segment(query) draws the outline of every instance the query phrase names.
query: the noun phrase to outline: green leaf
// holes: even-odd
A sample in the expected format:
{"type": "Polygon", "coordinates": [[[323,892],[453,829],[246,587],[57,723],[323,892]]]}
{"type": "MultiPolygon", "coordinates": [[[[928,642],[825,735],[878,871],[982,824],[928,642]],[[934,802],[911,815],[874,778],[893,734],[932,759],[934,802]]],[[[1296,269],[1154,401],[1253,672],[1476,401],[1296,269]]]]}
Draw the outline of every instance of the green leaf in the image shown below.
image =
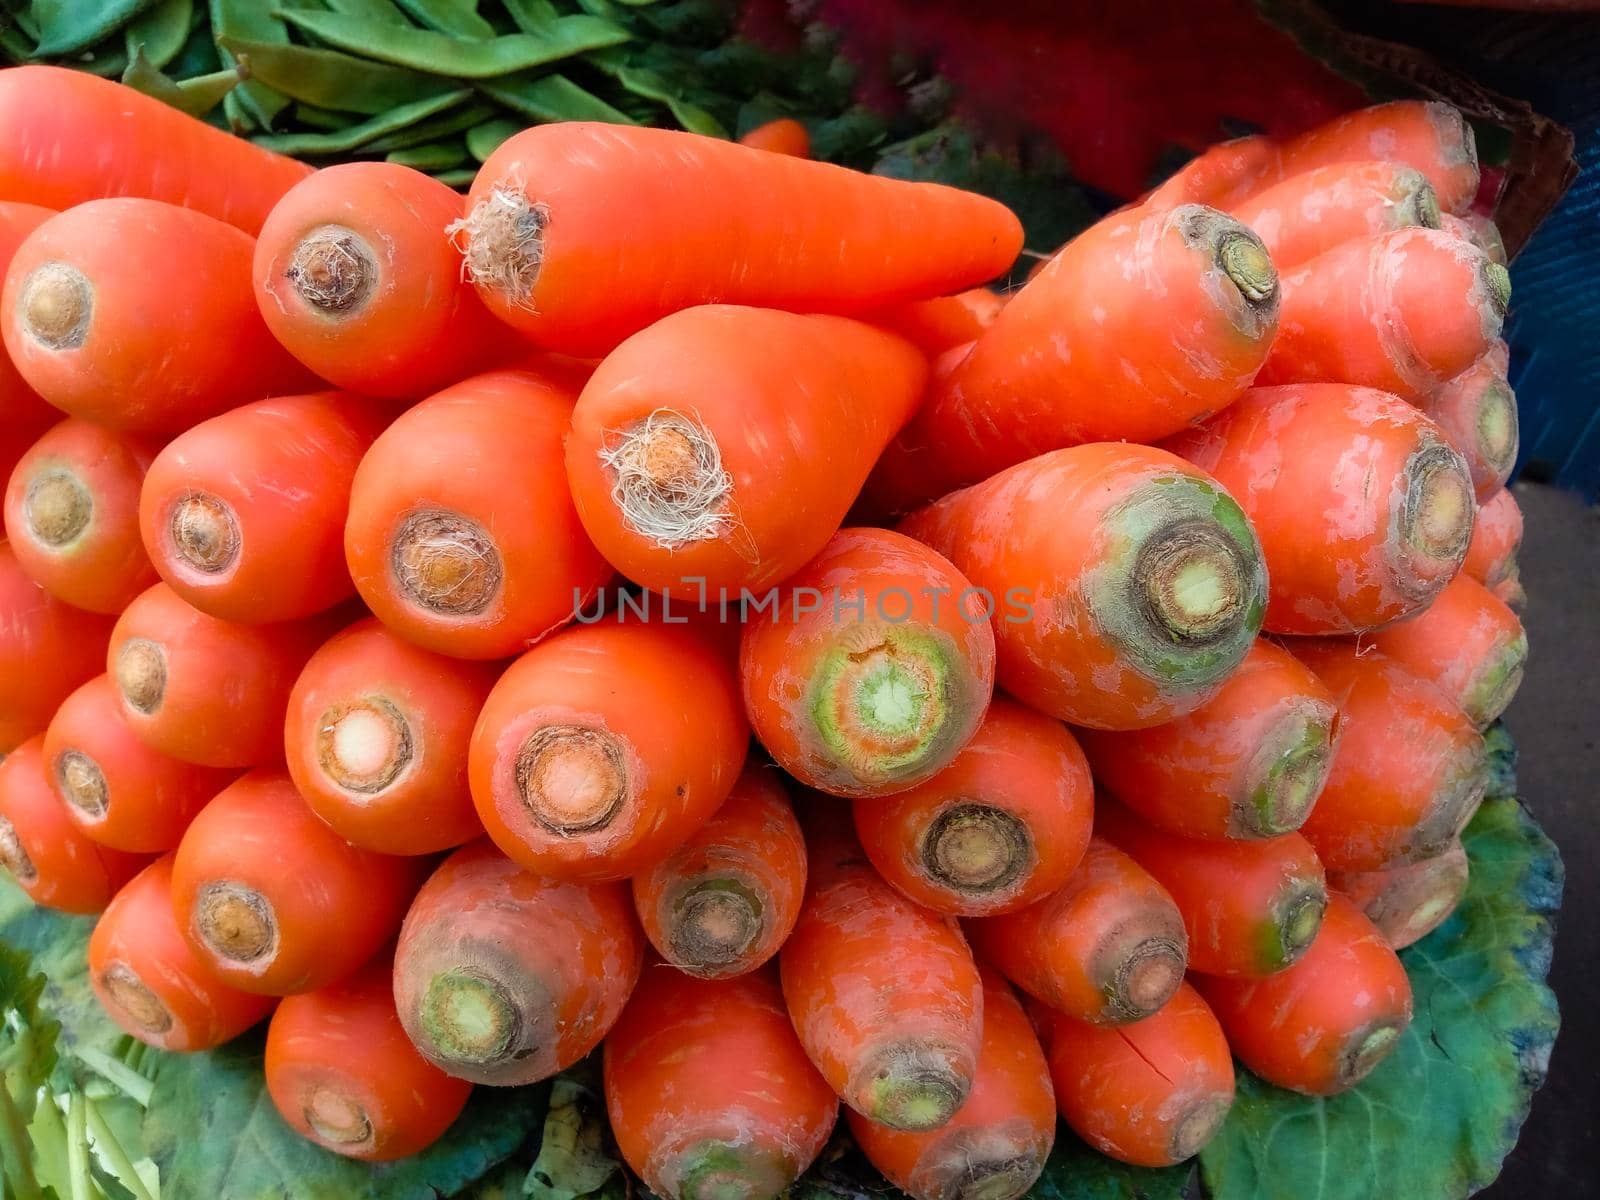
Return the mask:
{"type": "Polygon", "coordinates": [[[374,140],[400,131],[462,103],[471,97],[472,91],[463,89],[396,107],[388,112],[339,130],[316,133],[305,133],[261,136],[254,139],[257,144],[283,154],[297,157],[338,155],[351,152],[374,140]]]}
{"type": "Polygon", "coordinates": [[[560,14],[550,0],[504,0],[504,6],[517,28],[525,33],[538,33],[557,20],[560,14]]]}
{"type": "Polygon", "coordinates": [[[227,37],[221,43],[234,55],[247,58],[252,75],[286,95],[321,108],[379,115],[400,105],[451,92],[456,86],[448,80],[332,50],[227,37]]]}
{"type": "Polygon", "coordinates": [[[120,78],[122,83],[192,116],[203,116],[214,108],[241,83],[240,67],[236,67],[176,82],[146,60],[142,43],[135,46],[132,60],[120,78]]]}
{"type": "MultiPolygon", "coordinates": [[[[210,13],[213,36],[219,45],[226,47],[228,43],[243,43],[288,45],[288,30],[282,21],[273,16],[264,0],[210,0],[210,13]]],[[[289,96],[269,85],[261,78],[244,84],[231,94],[231,106],[244,109],[259,127],[270,130],[275,119],[290,102],[289,96]]],[[[223,65],[231,65],[226,58],[223,65]]]]}
{"type": "Polygon", "coordinates": [[[536,1200],[575,1200],[598,1193],[613,1177],[620,1178],[620,1160],[610,1139],[606,1123],[599,1056],[594,1054],[554,1078],[539,1153],[523,1187],[526,1195],[536,1200]]]}
{"type": "Polygon", "coordinates": [[[151,6],[154,0],[33,0],[32,15],[38,26],[38,45],[35,53],[40,57],[54,57],[72,54],[85,50],[115,33],[151,6]]]}
{"type": "Polygon", "coordinates": [[[497,79],[479,81],[476,85],[480,92],[508,108],[536,121],[549,122],[572,120],[597,121],[628,125],[636,123],[631,117],[562,75],[546,75],[535,78],[527,75],[514,75],[497,79]]]}
{"type": "Polygon", "coordinates": [[[419,24],[431,30],[456,37],[486,39],[495,36],[494,26],[478,15],[476,0],[396,0],[397,5],[419,24]]]}
{"type": "Polygon", "coordinates": [[[156,69],[165,68],[182,50],[189,36],[194,14],[193,0],[160,0],[157,4],[124,28],[124,41],[130,60],[141,46],[147,61],[156,69]]]}

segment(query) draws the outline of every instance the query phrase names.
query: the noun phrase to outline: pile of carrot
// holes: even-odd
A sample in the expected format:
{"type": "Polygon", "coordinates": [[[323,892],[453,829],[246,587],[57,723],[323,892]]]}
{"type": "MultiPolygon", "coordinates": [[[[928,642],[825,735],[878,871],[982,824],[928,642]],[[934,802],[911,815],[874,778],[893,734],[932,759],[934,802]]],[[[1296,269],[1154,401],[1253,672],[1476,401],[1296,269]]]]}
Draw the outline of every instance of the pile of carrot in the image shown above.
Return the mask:
{"type": "Polygon", "coordinates": [[[112,1018],[151,1046],[201,1052],[267,1020],[266,1085],[285,1122],[335,1153],[373,1161],[415,1154],[447,1130],[472,1089],[547,1079],[603,1045],[606,1106],[620,1154],[662,1198],[778,1196],[819,1155],[839,1116],[884,1176],[918,1200],[1025,1194],[1050,1154],[1059,1117],[1097,1150],[1136,1165],[1182,1162],[1213,1138],[1233,1104],[1236,1061],[1274,1085],[1323,1096],[1355,1086],[1406,1036],[1412,993],[1396,951],[1446,920],[1467,883],[1459,836],[1486,788],[1483,730],[1513,698],[1527,651],[1517,614],[1516,414],[1500,334],[1510,283],[1489,223],[1471,216],[1479,179],[1470,128],[1447,106],[1403,101],[1363,110],[1293,141],[1229,143],[1068,243],[1018,291],[986,290],[1018,257],[1023,231],[1001,203],[946,187],[863,175],[807,158],[803,128],[768,128],[746,146],[668,130],[572,123],[517,132],[486,160],[466,198],[409,167],[367,161],[310,172],[88,75],[52,75],[51,146],[10,128],[0,138],[0,426],[9,438],[0,575],[0,859],[37,903],[100,916],[89,949],[91,982],[112,1018]],[[140,137],[87,153],[107,112],[140,137]]]}

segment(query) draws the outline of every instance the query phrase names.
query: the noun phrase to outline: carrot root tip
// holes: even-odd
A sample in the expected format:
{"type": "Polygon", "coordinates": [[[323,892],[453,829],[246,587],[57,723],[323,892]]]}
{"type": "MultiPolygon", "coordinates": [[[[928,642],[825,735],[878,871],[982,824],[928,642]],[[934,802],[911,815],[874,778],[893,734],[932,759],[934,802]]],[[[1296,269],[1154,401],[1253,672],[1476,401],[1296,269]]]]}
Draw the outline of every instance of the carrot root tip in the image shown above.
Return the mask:
{"type": "Polygon", "coordinates": [[[1475,427],[1480,453],[1493,469],[1501,473],[1509,471],[1517,453],[1519,437],[1518,417],[1514,395],[1504,382],[1494,381],[1487,386],[1481,395],[1475,422],[1475,427]]]}
{"type": "Polygon", "coordinates": [[[77,476],[69,471],[57,468],[41,472],[30,481],[24,495],[23,513],[28,533],[39,543],[53,549],[63,549],[81,536],[88,527],[94,510],[93,495],[77,476]]]}
{"type": "Polygon", "coordinates": [[[1404,470],[1405,489],[1399,521],[1399,544],[1391,559],[1396,566],[1395,585],[1414,599],[1427,600],[1452,576],[1466,553],[1470,541],[1476,505],[1468,467],[1459,454],[1444,442],[1431,442],[1412,454],[1404,470]]]}
{"type": "Polygon", "coordinates": [[[723,876],[700,880],[681,893],[673,902],[668,937],[668,955],[673,964],[691,973],[714,977],[723,973],[723,969],[740,962],[756,943],[764,930],[764,905],[759,895],[740,881],[723,876]]]}
{"type": "Polygon", "coordinates": [[[545,829],[560,836],[570,836],[602,830],[611,824],[623,808],[630,792],[626,748],[615,736],[603,730],[577,725],[552,725],[539,728],[521,743],[514,769],[516,789],[529,815],[545,829]]]}
{"type": "Polygon", "coordinates": [[[494,539],[482,525],[460,513],[446,510],[423,510],[411,514],[396,528],[390,547],[390,568],[396,585],[406,600],[429,613],[444,616],[473,616],[484,612],[500,593],[504,574],[502,559],[494,539]]]}
{"type": "Polygon", "coordinates": [[[258,890],[230,881],[215,881],[204,884],[197,895],[193,919],[201,940],[217,957],[230,962],[247,965],[275,959],[278,945],[278,931],[275,911],[270,902],[258,890]]]}
{"type": "Polygon", "coordinates": [[[374,1129],[364,1107],[355,1099],[330,1086],[322,1085],[314,1088],[306,1098],[302,1110],[303,1119],[319,1141],[344,1153],[357,1146],[371,1144],[374,1134],[374,1129]]]}
{"type": "Polygon", "coordinates": [[[1322,880],[1303,879],[1295,882],[1276,900],[1261,951],[1261,965],[1269,974],[1284,969],[1294,964],[1312,944],[1320,928],[1327,903],[1327,888],[1322,880]]]}
{"type": "Polygon", "coordinates": [[[1414,226],[1431,229],[1440,229],[1442,222],[1442,214],[1436,192],[1420,171],[1408,170],[1400,173],[1397,181],[1400,191],[1392,216],[1392,228],[1414,226]]]}
{"type": "Polygon", "coordinates": [[[1387,1016],[1376,1020],[1355,1031],[1347,1040],[1345,1050],[1341,1053],[1335,1085],[1338,1092],[1357,1085],[1392,1051],[1404,1029],[1405,1021],[1393,1016],[1387,1016]]]}
{"type": "Polygon", "coordinates": [[[674,550],[693,542],[721,538],[737,525],[731,509],[733,478],[723,467],[719,446],[710,432],[695,420],[669,410],[657,410],[601,448],[597,457],[612,479],[611,499],[628,528],[664,549],[674,550]]]}
{"type": "Polygon", "coordinates": [[[531,203],[522,192],[496,186],[463,217],[446,228],[463,259],[466,277],[476,285],[495,294],[512,306],[531,310],[533,296],[543,260],[544,232],[551,217],[547,205],[531,203]]]}
{"type": "Polygon", "coordinates": [[[60,351],[80,348],[86,340],[93,312],[94,292],[89,280],[76,268],[60,262],[46,262],[35,269],[24,281],[19,299],[19,314],[22,325],[33,339],[48,349],[60,351]]]}
{"type": "Polygon", "coordinates": [[[166,655],[162,645],[147,639],[133,638],[124,643],[118,652],[115,664],[115,677],[118,689],[125,703],[137,712],[148,715],[153,713],[161,706],[167,681],[166,655]]]}
{"type": "Polygon", "coordinates": [[[348,228],[330,224],[313,230],[296,245],[285,273],[296,293],[308,305],[326,315],[346,314],[363,307],[375,289],[379,272],[375,258],[366,242],[348,228]]]}
{"type": "Polygon", "coordinates": [[[126,1020],[136,1028],[153,1037],[167,1033],[173,1028],[174,1022],[171,1012],[155,993],[125,964],[118,962],[109,964],[101,976],[101,985],[108,999],[126,1020]]]}
{"type": "Polygon", "coordinates": [[[934,1129],[948,1122],[965,1100],[973,1080],[969,1053],[961,1053],[921,1040],[891,1044],[877,1052],[863,1067],[864,1086],[850,1089],[859,1099],[854,1107],[871,1119],[893,1129],[916,1132],[934,1129]]]}
{"type": "Polygon", "coordinates": [[[241,545],[241,537],[237,520],[231,505],[210,493],[191,492],[183,495],[173,504],[168,517],[168,536],[173,556],[183,565],[203,575],[215,575],[226,571],[237,561],[241,545]]]}
{"type": "Polygon", "coordinates": [[[105,818],[109,804],[109,790],[103,771],[93,758],[79,750],[69,749],[57,755],[54,765],[55,781],[59,792],[64,800],[86,818],[96,821],[105,818]]]}
{"type": "Polygon", "coordinates": [[[392,785],[413,760],[415,747],[410,723],[394,704],[382,697],[371,697],[331,707],[317,723],[316,748],[317,761],[323,772],[342,789],[368,797],[392,785]]]}
{"type": "Polygon", "coordinates": [[[922,867],[932,879],[961,893],[975,895],[993,893],[1015,884],[1035,859],[1035,848],[1027,825],[1010,812],[986,804],[964,803],[945,808],[927,827],[921,844],[922,867]]]}
{"type": "Polygon", "coordinates": [[[1183,1162],[1192,1157],[1212,1139],[1220,1129],[1231,1108],[1232,1095],[1210,1095],[1195,1103],[1175,1125],[1169,1149],[1173,1163],[1183,1162]]]}
{"type": "Polygon", "coordinates": [[[797,1172],[775,1152],[764,1152],[757,1146],[737,1145],[724,1140],[707,1140],[693,1145],[678,1155],[662,1172],[667,1194],[679,1200],[756,1200],[781,1194],[793,1181],[797,1172]]]}
{"type": "Polygon", "coordinates": [[[21,885],[30,886],[38,881],[37,870],[13,823],[6,817],[0,815],[0,862],[21,885]]]}
{"type": "Polygon", "coordinates": [[[1264,739],[1252,775],[1260,781],[1248,791],[1248,799],[1235,808],[1235,823],[1242,837],[1271,837],[1294,831],[1304,823],[1323,788],[1332,762],[1333,727],[1330,719],[1296,709],[1275,723],[1264,739]]]}
{"type": "Polygon", "coordinates": [[[421,1002],[421,1027],[431,1058],[457,1067],[480,1068],[500,1064],[524,1036],[523,1011],[502,981],[471,969],[459,968],[436,973],[429,982],[421,1002]]]}
{"type": "Polygon", "coordinates": [[[1463,711],[1481,729],[1495,720],[1508,706],[1520,687],[1526,666],[1528,644],[1525,632],[1500,644],[1488,658],[1477,675],[1470,683],[1463,698],[1463,711]]]}

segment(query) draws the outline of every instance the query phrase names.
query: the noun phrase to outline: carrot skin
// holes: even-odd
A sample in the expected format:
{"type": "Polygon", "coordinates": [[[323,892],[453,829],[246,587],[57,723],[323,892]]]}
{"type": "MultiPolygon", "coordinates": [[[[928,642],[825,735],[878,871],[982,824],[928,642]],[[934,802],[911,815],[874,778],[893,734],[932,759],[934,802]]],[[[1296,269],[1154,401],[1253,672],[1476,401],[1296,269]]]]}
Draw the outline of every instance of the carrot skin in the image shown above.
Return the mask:
{"type": "MultiPolygon", "coordinates": [[[[44,428],[60,419],[60,412],[36,393],[16,370],[7,353],[0,349],[0,429],[27,428],[42,433],[44,428]]],[[[56,214],[55,210],[28,203],[0,199],[0,279],[4,276],[18,247],[37,227],[56,214]]],[[[12,464],[6,458],[6,443],[0,441],[0,471],[8,477],[12,464]]]]}
{"type": "Polygon", "coordinates": [[[1007,298],[985,286],[946,296],[909,302],[876,311],[864,319],[911,342],[929,356],[934,357],[974,341],[992,326],[1007,302],[1007,298]]]}
{"type": "Polygon", "coordinates": [[[1460,374],[1441,384],[1419,402],[1418,408],[1439,426],[1448,440],[1462,454],[1469,467],[1478,501],[1487,501],[1506,484],[1515,463],[1519,445],[1519,425],[1516,399],[1495,353],[1491,350],[1460,374]]]}
{"type": "Polygon", "coordinates": [[[740,145],[804,159],[811,157],[810,136],[804,125],[792,118],[780,117],[766,122],[748,131],[738,139],[740,145]]]}
{"type": "Polygon", "coordinates": [[[1523,516],[1515,498],[1509,489],[1503,489],[1480,503],[1471,541],[1462,568],[1463,573],[1492,588],[1515,574],[1517,569],[1516,558],[1523,536],[1523,516]]]}
{"type": "Polygon", "coordinates": [[[1508,265],[1508,257],[1505,244],[1499,229],[1491,217],[1475,212],[1469,212],[1462,215],[1448,213],[1443,214],[1440,227],[1454,236],[1471,242],[1484,251],[1491,261],[1503,266],[1508,265]]]}
{"type": "Polygon", "coordinates": [[[1147,196],[1143,203],[1150,208],[1170,208],[1185,204],[1202,204],[1229,211],[1260,187],[1271,185],[1263,181],[1279,182],[1278,147],[1270,138],[1259,134],[1234,139],[1211,146],[1185,164],[1147,196]]]}
{"type": "Polygon", "coordinates": [[[1469,862],[1459,839],[1439,855],[1385,870],[1366,872],[1336,872],[1329,875],[1329,887],[1352,901],[1370,919],[1393,949],[1398,950],[1417,942],[1449,918],[1463,897],[1469,882],[1469,862]]]}
{"type": "Polygon", "coordinates": [[[1395,161],[1335,163],[1290,177],[1231,207],[1231,214],[1261,237],[1279,271],[1287,271],[1347,241],[1408,227],[1440,228],[1441,218],[1436,193],[1421,172],[1395,161]]]}

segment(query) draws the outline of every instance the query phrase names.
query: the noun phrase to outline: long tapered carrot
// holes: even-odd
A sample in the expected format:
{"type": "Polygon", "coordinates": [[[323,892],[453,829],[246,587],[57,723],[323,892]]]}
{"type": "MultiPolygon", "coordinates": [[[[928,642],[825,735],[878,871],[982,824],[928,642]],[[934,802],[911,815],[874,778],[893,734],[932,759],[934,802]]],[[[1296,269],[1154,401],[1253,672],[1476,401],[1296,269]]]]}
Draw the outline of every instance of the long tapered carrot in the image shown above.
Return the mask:
{"type": "Polygon", "coordinates": [[[808,785],[839,795],[886,795],[916,785],[946,766],[977,729],[993,690],[994,635],[967,579],[945,559],[924,545],[889,530],[849,528],[835,534],[820,553],[748,615],[739,651],[744,701],[755,734],[781,767],[808,785]]]}
{"type": "Polygon", "coordinates": [[[715,304],[674,313],[630,338],[604,360],[579,397],[566,450],[567,475],[583,526],[601,553],[628,577],[655,590],[685,595],[765,588],[786,578],[816,554],[836,531],[876,459],[920,402],[927,371],[924,357],[903,340],[846,318],[802,315],[715,304]]]}
{"type": "Polygon", "coordinates": [[[1185,204],[1200,204],[1228,210],[1262,187],[1282,180],[1278,165],[1278,148],[1271,138],[1258,133],[1213,145],[1191,159],[1147,195],[1143,203],[1150,208],[1170,208],[1185,204]]]}
{"type": "Polygon", "coordinates": [[[68,815],[89,837],[115,849],[139,853],[158,853],[175,848],[195,814],[238,775],[234,770],[193,765],[160,753],[140,740],[121,717],[116,686],[107,675],[99,675],[64,699],[45,733],[44,752],[53,786],[68,815]]]}
{"type": "Polygon", "coordinates": [[[457,237],[470,273],[490,310],[543,346],[570,354],[602,353],[670,311],[707,303],[739,303],[812,312],[860,312],[896,301],[937,296],[986,282],[1008,269],[1022,245],[1022,226],[1008,209],[993,200],[942,186],[894,180],[682,132],[577,122],[531,128],[502,143],[478,172],[457,237]]]}
{"type": "Polygon", "coordinates": [[[77,687],[105,669],[106,647],[114,622],[112,617],[72,608],[35,583],[24,571],[9,541],[0,540],[0,655],[0,754],[6,753],[31,736],[44,730],[59,703],[77,687]]]}
{"type": "Polygon", "coordinates": [[[119,889],[149,861],[146,856],[117,851],[89,839],[69,817],[52,788],[42,738],[36,735],[0,758],[0,864],[36,904],[72,913],[92,913],[102,911],[119,889]]]}
{"type": "Polygon", "coordinates": [[[901,896],[876,874],[851,831],[843,808],[819,799],[807,829],[809,879],[800,919],[779,954],[784,997],[802,1045],[832,1089],[855,1111],[894,1129],[924,1131],[946,1124],[967,1099],[974,1081],[982,1032],[982,986],[970,949],[954,921],[928,911],[901,896]]]}
{"type": "Polygon", "coordinates": [[[529,870],[556,878],[598,881],[625,879],[675,851],[724,801],[735,784],[747,752],[749,728],[741,712],[732,657],[697,630],[664,622],[612,621],[565,630],[532,649],[510,666],[487,696],[472,736],[468,765],[472,796],[485,829],[504,853],[529,870]]]}
{"type": "Polygon", "coordinates": [[[791,1023],[772,969],[723,980],[694,979],[661,962],[645,967],[633,996],[605,1043],[604,1089],[612,1133],[626,1162],[662,1200],[691,1200],[713,1196],[774,1197],[783,1194],[823,1149],[838,1116],[838,1099],[806,1056],[791,1023]]]}
{"type": "Polygon", "coordinates": [[[1241,502],[1262,542],[1271,584],[1264,625],[1273,632],[1302,634],[1354,632],[1374,628],[1424,607],[1460,568],[1471,536],[1474,502],[1466,464],[1430,421],[1394,397],[1375,390],[1336,384],[1309,384],[1256,389],[1203,427],[1167,441],[1166,446],[1211,474],[1241,502]]]}
{"type": "Polygon", "coordinates": [[[484,308],[475,291],[461,276],[460,258],[442,231],[461,215],[462,197],[450,187],[414,169],[387,162],[354,162],[327,167],[294,186],[273,209],[257,240],[253,272],[256,300],[269,328],[290,352],[324,379],[360,394],[401,398],[423,397],[476,372],[511,350],[509,331],[484,308]]]}
{"type": "Polygon", "coordinates": [[[1412,1017],[1412,992],[1405,970],[1381,934],[1351,901],[1336,893],[1330,897],[1321,930],[1307,953],[1291,968],[1260,980],[1197,976],[1194,982],[1222,1025],[1234,1054],[1256,1074],[1275,1085],[1312,1095],[1333,1095],[1356,1085],[1393,1051],[1412,1017]]]}
{"type": "Polygon", "coordinates": [[[1107,218],[1065,246],[1035,279],[1014,295],[966,356],[936,378],[926,402],[891,447],[867,488],[868,498],[889,511],[901,512],[1040,454],[1078,443],[1117,440],[1148,441],[1167,436],[1227,405],[1250,385],[1267,355],[1279,317],[1277,272],[1259,239],[1238,222],[1214,210],[1187,205],[1166,213],[1136,207],[1107,218]]]}
{"type": "Polygon", "coordinates": [[[948,766],[925,782],[891,797],[858,799],[853,806],[854,825],[865,851],[885,879],[911,899],[939,912],[963,916],[988,915],[1026,907],[1063,886],[1087,849],[1093,818],[1093,785],[1082,750],[1064,724],[997,695],[974,736],[948,766]]]}
{"type": "MultiPolygon", "coordinates": [[[[0,348],[0,421],[6,425],[43,425],[59,419],[59,412],[35,392],[17,371],[8,354],[0,348]]],[[[39,226],[55,214],[56,210],[18,201],[0,200],[0,278],[5,274],[18,247],[39,226]]],[[[0,448],[0,470],[8,470],[0,448]]]]}
{"type": "Polygon", "coordinates": [[[1394,949],[1399,950],[1416,942],[1446,921],[1464,896],[1469,880],[1469,861],[1459,839],[1441,853],[1419,861],[1373,872],[1334,872],[1328,876],[1329,887],[1357,905],[1394,949]]]}
{"type": "Polygon", "coordinates": [[[1517,572],[1516,558],[1523,536],[1523,517],[1518,503],[1509,489],[1503,489],[1480,503],[1471,541],[1461,571],[1492,588],[1517,572]]]}
{"type": "Polygon", "coordinates": [[[1007,302],[1007,298],[986,287],[969,289],[952,295],[909,302],[876,311],[862,318],[910,341],[931,357],[972,342],[992,326],[1007,302]]]}
{"type": "Polygon", "coordinates": [[[121,716],[142,741],[172,757],[207,766],[242,767],[275,761],[281,756],[284,716],[292,683],[317,646],[337,629],[338,617],[326,613],[302,621],[263,626],[246,626],[210,617],[189,606],[165,584],[156,584],[134,600],[118,620],[102,657],[103,668],[118,687],[121,716]]]}
{"type": "Polygon", "coordinates": [[[354,477],[345,536],[347,562],[362,599],[386,625],[417,645],[456,657],[495,658],[513,655],[567,620],[612,574],[584,534],[568,491],[561,455],[577,390],[555,371],[540,370],[488,372],[452,386],[411,408],[375,441],[354,477]]]}
{"type": "Polygon", "coordinates": [[[1129,856],[1099,837],[1093,838],[1078,868],[1061,889],[1028,908],[966,923],[976,949],[1019,987],[1051,1008],[1097,1024],[1118,1024],[1141,1019],[1158,1010],[1180,985],[1187,960],[1187,942],[1182,918],[1167,891],[1129,856]]]}
{"type": "Polygon", "coordinates": [[[740,145],[799,158],[809,158],[811,146],[809,133],[801,122],[792,118],[780,117],[766,122],[748,131],[738,139],[740,145]]]}
{"type": "Polygon", "coordinates": [[[1440,688],[1481,730],[1502,714],[1521,685],[1528,651],[1527,637],[1516,614],[1479,582],[1463,573],[1444,588],[1426,611],[1376,631],[1370,638],[1371,646],[1440,688]]]}
{"type": "Polygon", "coordinates": [[[376,402],[343,393],[327,392],[258,401],[207,420],[178,436],[155,458],[145,479],[140,504],[142,540],[162,578],[189,603],[214,617],[254,624],[297,619],[322,611],[355,591],[344,559],[343,536],[351,483],[363,455],[386,423],[386,415],[376,402]]]}
{"type": "Polygon", "coordinates": [[[1466,825],[1482,798],[1487,784],[1485,747],[1473,724],[1446,695],[1402,665],[1369,647],[1344,639],[1295,639],[1288,648],[1319,675],[1339,705],[1340,740],[1324,791],[1301,830],[1330,871],[1375,870],[1441,853],[1466,825]]]}
{"type": "Polygon", "coordinates": [[[1260,236],[1279,271],[1286,271],[1346,241],[1407,227],[1440,228],[1441,216],[1433,188],[1419,171],[1396,161],[1337,163],[1293,176],[1231,207],[1230,213],[1260,236]]]}
{"type": "Polygon", "coordinates": [[[1258,641],[1218,692],[1195,710],[1166,724],[1143,730],[1114,732],[1084,729],[1078,734],[1098,780],[1130,808],[1159,828],[1190,838],[1216,839],[1273,837],[1297,829],[1311,810],[1326,780],[1335,742],[1336,709],[1331,695],[1314,674],[1285,651],[1267,641],[1258,641]]]}
{"type": "Polygon", "coordinates": [[[1519,424],[1516,398],[1496,354],[1491,350],[1460,374],[1444,382],[1418,402],[1418,407],[1435,422],[1466,460],[1479,502],[1487,500],[1504,486],[1513,468],[1519,448],[1519,424]]]}
{"type": "Polygon", "coordinates": [[[641,971],[645,942],[638,929],[625,885],[559,882],[523,871],[483,839],[454,852],[422,887],[405,918],[395,958],[394,983],[397,1010],[408,1035],[422,1055],[455,1077],[496,1085],[526,1084],[552,1075],[591,1052],[618,1019],[641,971]]]}
{"type": "Polygon", "coordinates": [[[255,770],[228,787],[196,816],[176,850],[172,884],[174,908],[185,938],[219,975],[241,990],[279,996],[315,990],[354,972],[394,936],[427,867],[426,860],[388,856],[351,846],[314,816],[282,771],[255,770]]]}
{"type": "Polygon", "coordinates": [[[11,475],[5,495],[5,531],[22,569],[56,596],[77,607],[114,615],[157,578],[138,535],[138,510],[141,485],[160,444],[155,439],[121,433],[71,417],[53,426],[22,456],[11,475]]]}
{"type": "Polygon", "coordinates": [[[1132,445],[1092,444],[1045,454],[913,514],[899,528],[945,555],[986,595],[996,636],[999,684],[1019,699],[1057,718],[1096,728],[1125,729],[1160,724],[1192,710],[1212,695],[1249,651],[1263,614],[1268,579],[1256,536],[1238,504],[1212,478],[1160,449],[1132,445]]]}
{"type": "Polygon", "coordinates": [[[388,854],[428,854],[463,844],[483,833],[468,787],[466,757],[474,722],[497,675],[494,666],[447,658],[410,645],[369,617],[335,634],[313,654],[292,686],[284,726],[284,750],[289,773],[311,810],[343,837],[357,845],[388,854]]]}
{"type": "Polygon", "coordinates": [[[391,956],[382,954],[352,976],[313,992],[287,997],[276,1008],[268,1028],[264,1066],[266,1089],[281,1116],[297,1133],[336,1153],[362,1161],[385,1162],[416,1154],[437,1141],[463,1109],[472,1085],[447,1075],[421,1056],[410,1043],[396,1014],[391,956]]]}
{"type": "Polygon", "coordinates": [[[88,945],[89,978],[94,991],[106,1013],[131,1036],[164,1050],[190,1052],[210,1049],[229,1041],[269,1015],[276,1000],[233,987],[186,943],[175,919],[172,889],[174,855],[166,854],[144,869],[119,891],[95,926],[88,945]]]}
{"type": "Polygon", "coordinates": [[[644,931],[658,952],[679,970],[705,978],[724,978],[753,972],[773,957],[794,927],[804,895],[807,870],[804,838],[777,771],[759,757],[747,762],[728,799],[675,852],[633,877],[634,905],[644,931]]]}
{"type": "Polygon", "coordinates": [[[1042,1172],[1055,1140],[1056,1110],[1048,1063],[1026,1014],[1008,984],[992,968],[983,968],[983,1035],[972,1090],[954,1117],[941,1128],[927,1132],[898,1131],[870,1120],[849,1109],[846,1114],[855,1141],[879,1171],[914,1200],[953,1200],[957,1197],[983,1197],[987,1200],[1016,1200],[1030,1190],[1042,1172]]]}
{"type": "Polygon", "coordinates": [[[19,247],[7,274],[0,327],[15,367],[39,394],[68,413],[118,428],[173,432],[244,402],[307,389],[314,377],[272,338],[250,294],[251,236],[203,213],[154,200],[112,199],[88,202],[43,222],[19,247]]]}

